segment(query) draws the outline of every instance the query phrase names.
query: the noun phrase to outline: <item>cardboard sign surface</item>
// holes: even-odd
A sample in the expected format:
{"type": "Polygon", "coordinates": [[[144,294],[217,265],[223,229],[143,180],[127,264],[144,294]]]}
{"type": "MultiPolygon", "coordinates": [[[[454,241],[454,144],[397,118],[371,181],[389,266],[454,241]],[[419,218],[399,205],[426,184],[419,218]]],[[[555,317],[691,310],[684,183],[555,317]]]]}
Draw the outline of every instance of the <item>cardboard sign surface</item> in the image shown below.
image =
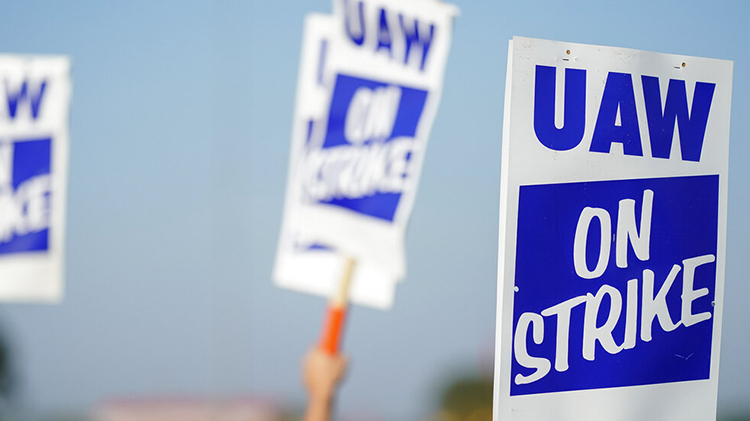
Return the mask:
{"type": "Polygon", "coordinates": [[[70,98],[70,62],[64,57],[24,56],[0,56],[0,136],[0,300],[59,302],[63,293],[63,269],[68,151],[68,113],[70,98]]]}
{"type": "Polygon", "coordinates": [[[380,308],[391,307],[396,284],[405,274],[404,234],[415,196],[425,150],[440,97],[455,8],[436,1],[403,2],[381,0],[335,2],[333,16],[314,15],[307,18],[299,76],[285,214],[274,276],[280,286],[325,295],[335,286],[346,256],[357,260],[352,286],[352,302],[380,308]]]}
{"type": "Polygon", "coordinates": [[[726,237],[727,170],[733,63],[725,61],[515,37],[510,44],[503,139],[495,392],[495,420],[705,420],[715,418],[726,237]]]}

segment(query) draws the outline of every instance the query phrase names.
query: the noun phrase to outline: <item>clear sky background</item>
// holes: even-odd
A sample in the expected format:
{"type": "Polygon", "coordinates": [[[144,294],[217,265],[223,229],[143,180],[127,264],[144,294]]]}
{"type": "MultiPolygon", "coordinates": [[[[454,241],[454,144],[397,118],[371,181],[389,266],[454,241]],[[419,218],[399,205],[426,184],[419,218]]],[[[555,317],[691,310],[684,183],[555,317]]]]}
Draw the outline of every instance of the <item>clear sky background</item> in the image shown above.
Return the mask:
{"type": "MultiPolygon", "coordinates": [[[[0,327],[12,343],[21,403],[42,412],[64,409],[81,412],[105,398],[120,396],[223,396],[255,394],[300,404],[304,398],[298,375],[301,357],[318,336],[326,300],[274,288],[271,271],[281,220],[303,18],[309,12],[331,12],[329,0],[248,1],[4,2],[0,5],[0,52],[67,54],[74,60],[65,301],[59,306],[0,304],[0,327]]],[[[727,272],[719,396],[720,414],[746,406],[750,395],[749,283],[745,267],[750,246],[750,165],[749,126],[750,32],[747,25],[749,3],[742,1],[502,1],[454,1],[461,9],[447,66],[443,98],[431,138],[407,239],[409,266],[406,281],[398,287],[395,307],[390,313],[355,307],[344,346],[354,364],[339,401],[345,415],[370,414],[368,419],[414,420],[431,409],[437,385],[457,371],[490,369],[493,356],[501,137],[507,42],[515,35],[735,60],[731,138],[727,272]]]]}

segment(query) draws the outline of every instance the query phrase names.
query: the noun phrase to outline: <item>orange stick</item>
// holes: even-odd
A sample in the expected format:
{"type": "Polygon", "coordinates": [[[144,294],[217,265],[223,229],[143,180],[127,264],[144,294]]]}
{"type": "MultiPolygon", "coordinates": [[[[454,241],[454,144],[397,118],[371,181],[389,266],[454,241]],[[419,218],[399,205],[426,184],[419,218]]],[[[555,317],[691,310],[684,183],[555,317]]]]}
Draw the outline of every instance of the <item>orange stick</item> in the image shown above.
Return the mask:
{"type": "Polygon", "coordinates": [[[332,295],[328,305],[327,312],[320,343],[321,348],[330,355],[334,355],[338,353],[339,347],[343,333],[344,324],[346,317],[349,298],[349,289],[355,265],[355,260],[351,258],[347,258],[339,287],[332,295]]]}

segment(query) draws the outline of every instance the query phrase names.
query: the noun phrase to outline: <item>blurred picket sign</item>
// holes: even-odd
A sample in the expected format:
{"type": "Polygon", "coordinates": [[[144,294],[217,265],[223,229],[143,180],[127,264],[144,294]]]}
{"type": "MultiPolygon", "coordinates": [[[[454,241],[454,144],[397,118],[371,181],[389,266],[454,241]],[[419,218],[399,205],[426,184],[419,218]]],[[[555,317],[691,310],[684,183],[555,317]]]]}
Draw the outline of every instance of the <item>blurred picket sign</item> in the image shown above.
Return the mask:
{"type": "Polygon", "coordinates": [[[58,302],[63,297],[64,255],[68,159],[68,139],[69,109],[71,93],[70,59],[60,56],[36,56],[0,55],[0,171],[0,300],[58,302]]]}
{"type": "Polygon", "coordinates": [[[416,193],[426,146],[439,103],[456,7],[436,1],[417,0],[409,2],[381,0],[334,2],[334,15],[310,15],[306,20],[298,81],[284,217],[274,272],[278,286],[329,297],[336,289],[348,258],[356,261],[350,292],[351,302],[387,310],[393,303],[396,284],[405,277],[406,265],[404,237],[416,193]]]}

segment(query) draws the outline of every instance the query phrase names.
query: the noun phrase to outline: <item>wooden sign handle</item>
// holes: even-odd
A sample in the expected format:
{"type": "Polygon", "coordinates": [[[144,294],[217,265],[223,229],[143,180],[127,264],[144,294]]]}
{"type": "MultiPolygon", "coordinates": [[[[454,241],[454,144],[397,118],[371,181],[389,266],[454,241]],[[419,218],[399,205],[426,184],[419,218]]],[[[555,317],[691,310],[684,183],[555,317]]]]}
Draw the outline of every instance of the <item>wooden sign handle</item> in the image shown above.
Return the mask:
{"type": "Polygon", "coordinates": [[[353,258],[347,258],[345,264],[344,270],[340,281],[338,289],[334,291],[329,302],[325,319],[320,345],[323,350],[330,355],[334,355],[338,353],[347,312],[349,297],[349,289],[356,262],[353,258]]]}

